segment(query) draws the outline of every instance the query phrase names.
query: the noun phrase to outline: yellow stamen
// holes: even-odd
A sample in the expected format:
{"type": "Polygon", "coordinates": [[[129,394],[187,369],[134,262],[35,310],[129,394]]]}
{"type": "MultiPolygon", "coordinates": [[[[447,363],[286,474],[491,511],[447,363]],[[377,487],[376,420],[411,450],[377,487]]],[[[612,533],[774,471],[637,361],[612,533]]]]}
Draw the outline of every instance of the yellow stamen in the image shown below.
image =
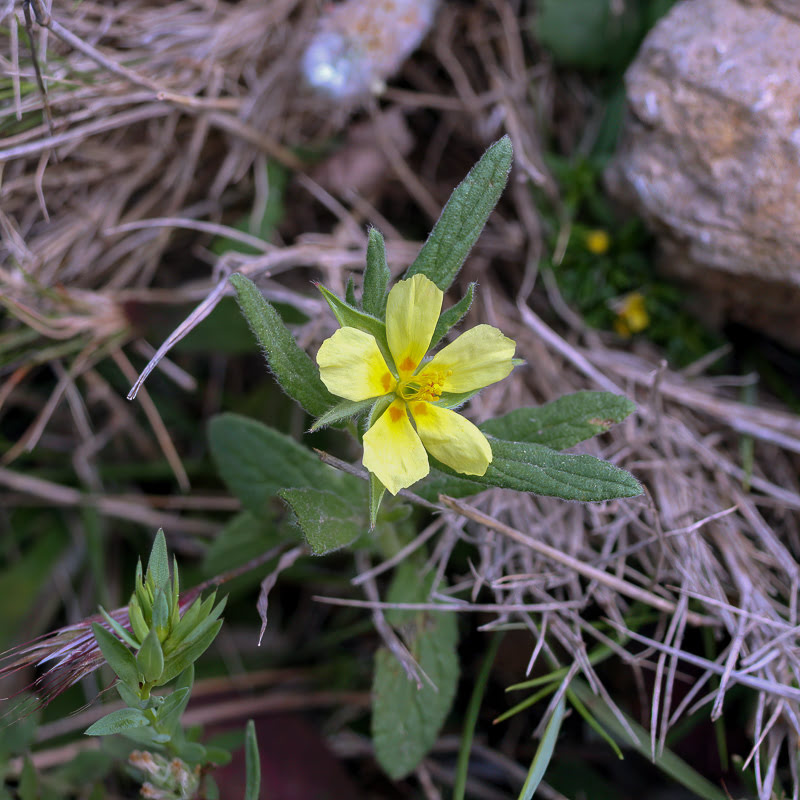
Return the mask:
{"type": "Polygon", "coordinates": [[[398,388],[398,395],[407,401],[418,401],[435,402],[439,399],[443,391],[444,380],[452,374],[452,369],[441,372],[435,372],[415,376],[401,383],[398,388]]]}

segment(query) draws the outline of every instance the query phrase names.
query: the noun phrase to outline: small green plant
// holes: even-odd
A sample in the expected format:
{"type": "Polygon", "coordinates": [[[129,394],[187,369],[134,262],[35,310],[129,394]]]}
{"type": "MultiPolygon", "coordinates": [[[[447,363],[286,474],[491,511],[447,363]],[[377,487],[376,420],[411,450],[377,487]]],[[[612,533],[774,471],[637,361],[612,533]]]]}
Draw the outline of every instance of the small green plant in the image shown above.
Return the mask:
{"type": "MultiPolygon", "coordinates": [[[[457,303],[442,310],[444,297],[504,189],[513,157],[508,136],[492,145],[452,195],[423,248],[400,281],[390,288],[383,236],[375,229],[370,230],[360,294],[352,278],[343,298],[318,286],[341,328],[322,344],[315,365],[253,282],[239,273],[231,277],[240,307],[265,354],[269,369],[284,391],[312,417],[311,432],[328,426],[349,432],[363,449],[362,470],[324,454],[322,459],[290,437],[255,420],[228,413],[213,419],[209,429],[211,448],[223,480],[242,503],[241,526],[252,520],[272,521],[274,496],[284,501],[311,554],[321,555],[346,547],[375,553],[380,559],[391,559],[418,536],[420,519],[408,506],[409,501],[443,510],[439,496],[465,497],[494,486],[586,502],[640,495],[642,486],[628,472],[592,456],[559,452],[606,430],[635,409],[628,399],[603,392],[578,392],[541,407],[520,408],[476,426],[456,411],[484,387],[504,378],[524,361],[514,357],[515,343],[490,325],[480,325],[462,334],[431,357],[426,356],[463,319],[473,301],[474,283],[457,303]]],[[[433,744],[451,708],[458,680],[457,629],[455,615],[413,605],[429,606],[434,576],[420,577],[428,554],[423,546],[397,563],[387,596],[390,603],[413,606],[385,613],[392,631],[383,633],[387,645],[377,650],[374,667],[372,733],[377,759],[391,778],[402,778],[414,770],[433,744]]]]}
{"type": "MultiPolygon", "coordinates": [[[[174,558],[171,577],[164,533],[158,531],[143,575],[141,560],[137,565],[134,590],[127,608],[127,625],[101,608],[106,625],[96,622],[92,624],[92,631],[103,657],[118,678],[114,687],[127,707],[109,713],[90,726],[85,733],[91,736],[123,735],[138,746],[128,756],[128,763],[141,782],[141,796],[163,800],[190,800],[197,797],[203,783],[206,795],[213,780],[207,773],[214,765],[228,761],[231,754],[219,748],[206,746],[188,736],[181,724],[181,717],[188,704],[194,679],[194,662],[205,652],[220,630],[225,599],[215,603],[215,592],[204,599],[197,595],[192,601],[181,600],[178,566],[174,558]],[[167,686],[169,690],[161,694],[153,691],[167,686]]],[[[247,729],[249,738],[255,735],[252,726],[247,729]]]]}

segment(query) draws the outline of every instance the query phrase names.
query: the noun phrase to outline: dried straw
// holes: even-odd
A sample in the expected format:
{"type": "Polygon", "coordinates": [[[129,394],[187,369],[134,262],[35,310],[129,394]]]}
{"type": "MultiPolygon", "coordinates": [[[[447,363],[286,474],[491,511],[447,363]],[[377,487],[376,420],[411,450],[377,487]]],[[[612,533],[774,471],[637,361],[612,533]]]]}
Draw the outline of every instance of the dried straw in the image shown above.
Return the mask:
{"type": "MultiPolygon", "coordinates": [[[[514,142],[517,163],[506,197],[464,270],[482,284],[474,319],[494,323],[518,341],[518,353],[530,365],[473,401],[471,412],[477,419],[581,389],[615,390],[637,400],[638,414],[582,448],[636,473],[648,492],[640,499],[585,505],[489,490],[467,504],[442,499],[442,515],[410,548],[436,541],[429,567],[440,580],[431,599],[460,612],[493,612],[486,629],[520,622],[531,632],[531,665],[543,658],[575,668],[606,700],[612,700],[585,654],[597,641],[613,647],[639,678],[643,669],[655,670],[649,717],[653,752],[661,750],[672,724],[702,704],[715,719],[723,712],[727,690],[736,683],[757,692],[753,754],[761,799],[771,796],[781,753],[795,754],[800,741],[798,588],[800,419],[777,405],[749,406],[737,401],[737,382],[706,379],[703,366],[677,373],[650,346],[622,347],[617,339],[587,330],[546,281],[547,299],[534,292],[544,243],[531,185],[557,200],[557,189],[542,163],[538,121],[553,117],[557,83],[546,62],[531,66],[525,21],[513,0],[442,5],[435,32],[403,71],[404,88],[387,88],[382,103],[365,102],[378,167],[349,186],[330,185],[297,157],[296,147],[319,148],[359,109],[334,107],[302,88],[297,65],[320,9],[313,0],[244,0],[240,2],[123,0],[113,4],[86,1],[56,8],[35,35],[53,123],[50,131],[14,3],[0,5],[10,36],[0,69],[11,90],[0,109],[0,297],[9,313],[0,330],[0,345],[20,354],[3,362],[0,411],[32,406],[29,379],[43,363],[53,366],[52,395],[0,469],[5,489],[70,505],[91,502],[100,513],[177,527],[180,518],[160,507],[102,495],[91,468],[95,455],[120,435],[143,446],[138,421],[95,368],[110,356],[134,384],[130,354],[148,352],[172,374],[166,352],[227,293],[226,276],[235,269],[258,279],[268,296],[298,304],[313,320],[295,333],[302,344],[312,348],[331,328],[320,305],[291,278],[295,267],[314,269],[336,291],[363,262],[365,224],[372,221],[388,235],[391,267],[399,273],[418,247],[392,238],[392,208],[416,207],[429,219],[486,144],[508,131],[514,142]],[[8,468],[19,453],[36,445],[56,417],[73,419],[74,448],[93,495],[47,484],[8,468]],[[234,211],[265,203],[264,166],[269,159],[295,172],[287,243],[264,245],[228,227],[234,211]],[[170,306],[192,301],[197,309],[162,346],[142,341],[125,309],[130,302],[170,306]],[[683,646],[689,626],[712,626],[721,649],[716,658],[701,658],[683,646]],[[658,613],[661,623],[645,637],[625,624],[632,599],[658,613]],[[390,112],[410,127],[419,152],[411,165],[407,146],[389,137],[379,123],[390,112]],[[462,537],[475,544],[476,559],[470,574],[453,575],[448,557],[462,537]],[[222,234],[260,247],[258,255],[208,253],[209,237],[222,234]],[[742,436],[756,443],[752,475],[739,462],[742,436]],[[87,408],[111,421],[96,432],[80,398],[90,398],[87,408]],[[688,664],[695,670],[688,692],[675,692],[688,664]],[[588,622],[587,610],[611,623],[608,634],[588,622]],[[489,269],[503,263],[517,265],[508,277],[489,269]]],[[[559,121],[562,143],[575,142],[589,108],[577,88],[559,121]]],[[[179,452],[151,406],[147,422],[180,483],[187,484],[179,452]]],[[[377,621],[383,620],[374,577],[392,565],[363,565],[358,579],[377,621]]],[[[182,531],[206,533],[186,519],[182,531]]],[[[381,634],[397,645],[384,620],[381,634]]]]}

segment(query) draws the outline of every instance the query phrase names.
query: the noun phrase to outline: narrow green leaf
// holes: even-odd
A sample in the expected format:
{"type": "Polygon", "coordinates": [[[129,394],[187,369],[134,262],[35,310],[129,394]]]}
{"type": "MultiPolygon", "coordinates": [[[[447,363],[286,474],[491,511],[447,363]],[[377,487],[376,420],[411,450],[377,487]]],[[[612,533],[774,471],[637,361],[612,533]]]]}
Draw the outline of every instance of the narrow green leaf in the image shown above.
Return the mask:
{"type": "Polygon", "coordinates": [[[311,488],[283,489],[278,494],[289,506],[294,513],[305,538],[313,554],[322,555],[344,547],[351,543],[365,531],[366,525],[362,515],[360,504],[356,505],[332,492],[311,488]]]}
{"type": "Polygon", "coordinates": [[[469,284],[467,291],[462,299],[441,314],[434,330],[429,348],[430,349],[434,348],[449,331],[452,328],[460,322],[468,311],[473,301],[474,290],[477,284],[474,282],[469,284]]]}
{"type": "Polygon", "coordinates": [[[453,800],[461,800],[465,797],[470,757],[475,730],[477,726],[480,709],[484,699],[491,671],[495,661],[499,647],[504,636],[502,632],[496,631],[493,635],[483,657],[481,669],[474,684],[462,730],[453,793],[453,800]]]}
{"type": "Polygon", "coordinates": [[[387,364],[392,367],[394,363],[388,345],[385,323],[376,317],[361,311],[345,302],[319,283],[317,287],[327,302],[337,320],[342,327],[352,327],[372,335],[375,339],[387,364]]]}
{"type": "Polygon", "coordinates": [[[126,644],[133,648],[139,648],[139,642],[135,640],[131,633],[127,630],[116,620],[101,606],[99,609],[102,616],[112,629],[122,640],[126,644]]]}
{"type": "Polygon", "coordinates": [[[112,712],[93,723],[84,733],[91,736],[108,735],[120,733],[132,729],[145,727],[149,725],[148,717],[139,709],[127,708],[112,712]]]}
{"type": "Polygon", "coordinates": [[[270,368],[282,388],[312,416],[319,416],[337,401],[320,380],[317,368],[307,353],[300,348],[274,308],[263,296],[253,282],[240,274],[233,274],[230,280],[236,290],[238,303],[253,332],[264,351],[270,368]]]}
{"type": "Polygon", "coordinates": [[[170,618],[170,609],[166,594],[164,589],[160,588],[156,590],[153,606],[152,619],[152,626],[166,631],[170,618]]]}
{"type": "Polygon", "coordinates": [[[145,621],[141,608],[138,596],[135,592],[130,599],[128,607],[128,615],[132,630],[138,640],[135,645],[130,645],[137,647],[144,639],[148,635],[149,627],[145,621]]]}
{"type": "Polygon", "coordinates": [[[420,273],[425,275],[444,291],[450,286],[505,188],[513,156],[513,148],[509,137],[505,136],[490,147],[452,194],[433,230],[414,262],[406,272],[405,279],[420,273]]]}
{"type": "MultiPolygon", "coordinates": [[[[392,779],[399,779],[409,774],[419,763],[434,743],[451,707],[458,681],[457,622],[454,615],[440,612],[398,612],[386,616],[395,626],[402,620],[405,641],[416,661],[435,685],[436,690],[426,682],[419,688],[409,678],[393,654],[383,647],[376,653],[373,686],[372,736],[377,760],[392,779]]],[[[428,599],[430,580],[420,580],[415,566],[407,562],[398,568],[389,593],[389,602],[423,602],[428,599]]]]}
{"type": "Polygon", "coordinates": [[[381,503],[385,493],[385,488],[378,478],[370,472],[369,477],[369,483],[370,527],[370,531],[375,527],[381,503]]]}
{"type": "Polygon", "coordinates": [[[387,297],[387,288],[391,275],[386,258],[384,237],[376,228],[369,228],[366,260],[366,266],[363,279],[362,306],[365,312],[379,319],[385,319],[385,313],[387,297]]]}
{"type": "Polygon", "coordinates": [[[260,757],[254,721],[252,719],[247,722],[245,733],[246,778],[245,796],[243,800],[259,800],[260,794],[261,773],[260,770],[260,757]]]}
{"type": "Polygon", "coordinates": [[[452,409],[457,408],[463,405],[478,393],[481,389],[476,389],[467,392],[459,393],[443,392],[440,396],[438,400],[432,404],[445,408],[452,409]]]}
{"type": "Polygon", "coordinates": [[[92,623],[92,629],[96,640],[103,656],[118,678],[130,687],[138,687],[139,679],[139,673],[133,653],[118,639],[110,632],[97,623],[92,623]]]}
{"type": "MultiPolygon", "coordinates": [[[[644,728],[623,712],[623,717],[635,736],[635,741],[631,742],[631,737],[617,718],[614,712],[601,697],[596,696],[584,681],[576,678],[571,685],[571,689],[585,705],[593,715],[622,746],[633,745],[634,749],[647,759],[652,757],[649,734],[644,728]]],[[[662,754],[656,753],[654,764],[665,773],[704,800],[726,800],[726,794],[696,771],[672,751],[665,749],[662,754]]]]}
{"type": "Polygon", "coordinates": [[[139,670],[146,683],[152,683],[160,677],[163,671],[164,663],[164,654],[157,634],[154,627],[145,638],[140,649],[136,656],[136,663],[139,670]]]}
{"type": "Polygon", "coordinates": [[[320,429],[357,415],[370,408],[375,402],[374,398],[359,401],[343,400],[317,419],[309,430],[309,432],[315,432],[320,429]]]}
{"type": "Polygon", "coordinates": [[[169,600],[170,608],[170,615],[169,624],[170,628],[174,627],[178,622],[180,618],[180,605],[179,601],[180,595],[180,587],[179,570],[176,556],[173,554],[172,581],[172,592],[169,600]]]}
{"type": "Polygon", "coordinates": [[[185,687],[180,689],[175,690],[165,698],[164,702],[157,711],[157,718],[160,725],[165,729],[174,737],[177,732],[177,725],[190,699],[190,689],[185,687]]]}
{"type": "Polygon", "coordinates": [[[137,690],[135,690],[121,681],[117,681],[115,688],[123,701],[128,707],[143,709],[147,706],[148,701],[141,699],[137,690]]]}
{"type": "Polygon", "coordinates": [[[625,760],[620,748],[613,738],[599,723],[574,692],[568,689],[566,693],[567,698],[576,710],[583,718],[586,722],[611,748],[620,760],[625,760]]]}
{"type": "MultiPolygon", "coordinates": [[[[609,463],[588,455],[562,454],[538,444],[489,439],[494,458],[483,476],[468,475],[469,480],[487,486],[495,486],[570,500],[577,500],[586,502],[636,496],[642,493],[642,488],[638,481],[627,472],[609,463]]],[[[455,471],[431,458],[431,463],[447,474],[460,477],[455,471]]]]}
{"type": "Polygon", "coordinates": [[[546,684],[542,688],[497,716],[494,720],[495,725],[518,714],[534,705],[544,698],[555,693],[561,684],[557,681],[546,684]]]}
{"type": "Polygon", "coordinates": [[[164,685],[181,673],[197,660],[210,645],[216,637],[223,623],[223,620],[217,620],[205,634],[191,644],[183,646],[174,652],[170,657],[166,659],[165,668],[159,681],[160,685],[164,685]]]}
{"type": "Polygon", "coordinates": [[[543,406],[517,409],[505,415],[482,423],[479,427],[483,432],[499,439],[540,444],[556,450],[563,450],[608,430],[612,425],[620,422],[635,410],[635,406],[628,398],[605,392],[583,391],[563,396],[543,406]]]}
{"type": "Polygon", "coordinates": [[[146,577],[152,577],[156,588],[165,588],[169,583],[169,562],[166,541],[163,529],[159,529],[155,537],[147,565],[146,577]]]}
{"type": "Polygon", "coordinates": [[[345,475],[324,464],[310,451],[288,436],[255,420],[233,414],[227,413],[214,417],[209,426],[209,440],[212,453],[221,477],[232,493],[240,499],[245,509],[257,516],[271,517],[267,505],[280,488],[326,487],[349,496],[358,497],[363,491],[360,481],[353,476],[345,475]]]}
{"type": "Polygon", "coordinates": [[[352,275],[348,279],[345,291],[345,299],[348,304],[354,308],[358,308],[358,303],[355,292],[355,281],[352,275]]]}
{"type": "Polygon", "coordinates": [[[565,711],[565,702],[563,696],[557,704],[547,725],[543,736],[530,767],[527,777],[519,796],[519,800],[531,800],[544,775],[552,757],[565,711]]]}
{"type": "Polygon", "coordinates": [[[38,800],[39,795],[38,778],[36,770],[30,757],[26,754],[23,761],[23,765],[17,790],[19,798],[19,800],[38,800]]]}

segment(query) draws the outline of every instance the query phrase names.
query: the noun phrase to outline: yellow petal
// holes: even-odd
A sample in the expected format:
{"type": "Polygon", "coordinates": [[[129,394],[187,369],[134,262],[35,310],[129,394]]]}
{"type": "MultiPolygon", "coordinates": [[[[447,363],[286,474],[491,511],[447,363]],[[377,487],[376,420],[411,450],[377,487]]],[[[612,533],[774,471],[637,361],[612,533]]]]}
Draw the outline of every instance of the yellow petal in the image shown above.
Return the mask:
{"type": "Polygon", "coordinates": [[[374,338],[369,334],[351,327],[343,327],[322,343],[317,355],[321,379],[330,392],[340,397],[353,401],[358,401],[381,396],[393,390],[396,384],[396,380],[389,370],[374,338]]]}
{"type": "Polygon", "coordinates": [[[441,462],[461,473],[472,475],[483,475],[492,459],[492,452],[488,441],[482,432],[472,423],[454,411],[436,406],[426,402],[418,401],[409,404],[418,434],[428,452],[441,462]]]}
{"type": "Polygon", "coordinates": [[[429,348],[432,336],[441,311],[443,296],[443,292],[424,275],[418,274],[409,279],[397,282],[388,295],[386,315],[386,326],[388,345],[401,379],[410,375],[414,372],[429,348]]]}
{"type": "Polygon", "coordinates": [[[405,401],[395,400],[378,420],[365,434],[363,438],[364,451],[363,462],[364,467],[374,474],[393,495],[401,489],[408,487],[428,474],[429,466],[427,455],[418,435],[414,430],[408,417],[405,401]]]}
{"type": "Polygon", "coordinates": [[[441,350],[425,367],[425,373],[437,373],[443,376],[443,392],[463,393],[485,387],[506,377],[513,369],[512,360],[516,346],[515,342],[493,326],[481,324],[463,333],[453,342],[441,350]]]}

